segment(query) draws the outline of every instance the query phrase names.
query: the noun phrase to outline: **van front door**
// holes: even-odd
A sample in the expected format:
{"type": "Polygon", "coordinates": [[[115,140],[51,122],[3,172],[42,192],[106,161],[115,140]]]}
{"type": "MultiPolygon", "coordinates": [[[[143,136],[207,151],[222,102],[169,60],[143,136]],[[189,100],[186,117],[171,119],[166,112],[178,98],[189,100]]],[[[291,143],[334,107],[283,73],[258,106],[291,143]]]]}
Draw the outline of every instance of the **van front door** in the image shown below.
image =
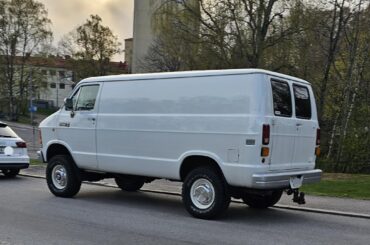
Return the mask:
{"type": "Polygon", "coordinates": [[[97,102],[96,104],[100,84],[81,85],[72,96],[73,104],[73,110],[66,110],[65,107],[62,108],[58,119],[58,132],[57,130],[58,139],[70,147],[74,160],[79,167],[90,169],[97,169],[96,144],[96,128],[97,106],[97,102]]]}

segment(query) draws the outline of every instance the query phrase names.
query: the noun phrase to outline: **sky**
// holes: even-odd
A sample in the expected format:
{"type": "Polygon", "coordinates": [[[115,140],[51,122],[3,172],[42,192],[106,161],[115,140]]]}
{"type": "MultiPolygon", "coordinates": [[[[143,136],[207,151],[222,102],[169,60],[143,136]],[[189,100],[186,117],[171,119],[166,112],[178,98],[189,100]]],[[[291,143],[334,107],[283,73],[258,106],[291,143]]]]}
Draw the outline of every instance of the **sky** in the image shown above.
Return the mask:
{"type": "MultiPolygon", "coordinates": [[[[54,37],[54,44],[56,45],[62,36],[68,33],[86,21],[91,14],[97,14],[102,18],[104,26],[109,26],[113,33],[118,36],[120,42],[124,45],[124,39],[132,37],[133,27],[133,18],[134,0],[37,0],[44,4],[48,12],[48,16],[52,23],[52,29],[54,37]]],[[[124,54],[112,58],[116,61],[124,61],[124,54]]]]}

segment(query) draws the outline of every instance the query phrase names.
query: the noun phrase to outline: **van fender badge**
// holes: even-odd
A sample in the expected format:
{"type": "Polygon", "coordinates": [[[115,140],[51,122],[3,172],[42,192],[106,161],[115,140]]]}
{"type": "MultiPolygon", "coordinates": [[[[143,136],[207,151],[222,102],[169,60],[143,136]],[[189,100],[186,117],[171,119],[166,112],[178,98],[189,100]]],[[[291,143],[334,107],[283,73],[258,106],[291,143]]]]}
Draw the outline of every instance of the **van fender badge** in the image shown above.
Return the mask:
{"type": "Polygon", "coordinates": [[[60,125],[58,126],[63,127],[70,127],[70,123],[64,122],[62,122],[58,124],[60,125]]]}

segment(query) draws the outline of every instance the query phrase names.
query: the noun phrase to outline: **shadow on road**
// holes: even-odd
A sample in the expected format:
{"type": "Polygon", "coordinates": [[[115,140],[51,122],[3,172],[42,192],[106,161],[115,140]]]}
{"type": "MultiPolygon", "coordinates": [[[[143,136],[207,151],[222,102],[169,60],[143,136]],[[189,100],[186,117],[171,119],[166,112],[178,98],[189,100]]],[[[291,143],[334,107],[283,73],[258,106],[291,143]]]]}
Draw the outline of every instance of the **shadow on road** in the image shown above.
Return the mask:
{"type": "MultiPolygon", "coordinates": [[[[159,194],[140,191],[132,193],[122,191],[118,189],[110,191],[108,189],[96,191],[85,190],[82,186],[81,192],[75,198],[81,201],[86,202],[94,201],[92,202],[104,205],[108,203],[111,206],[119,207],[123,209],[128,208],[133,208],[143,210],[146,212],[164,212],[168,215],[180,216],[185,217],[190,217],[184,207],[180,196],[176,196],[164,194],[159,194]]],[[[280,224],[296,222],[295,221],[304,219],[300,212],[294,212],[278,209],[271,208],[262,210],[250,208],[247,205],[243,204],[232,203],[226,213],[217,220],[207,222],[227,222],[231,221],[240,222],[250,221],[256,224],[258,223],[263,224],[280,224]]]]}
{"type": "MultiPolygon", "coordinates": [[[[176,219],[192,218],[186,211],[182,202],[181,196],[156,193],[141,191],[131,193],[122,191],[117,188],[106,187],[87,184],[83,184],[79,193],[73,198],[59,198],[50,193],[47,187],[46,182],[22,177],[10,178],[0,175],[0,185],[4,188],[22,192],[24,188],[38,192],[39,198],[33,201],[49,203],[47,205],[64,207],[73,206],[75,210],[77,207],[82,210],[89,209],[107,210],[119,212],[138,212],[147,215],[148,217],[155,216],[171,216],[176,219]]],[[[314,222],[315,219],[307,219],[308,216],[304,213],[271,208],[263,210],[253,209],[244,204],[232,203],[225,214],[215,221],[210,221],[195,219],[198,222],[213,222],[246,224],[273,225],[280,225],[296,223],[297,221],[302,222],[314,222]]]]}
{"type": "Polygon", "coordinates": [[[0,184],[3,181],[13,182],[17,182],[24,181],[25,179],[19,176],[13,177],[14,178],[4,176],[1,172],[0,170],[0,184]]]}

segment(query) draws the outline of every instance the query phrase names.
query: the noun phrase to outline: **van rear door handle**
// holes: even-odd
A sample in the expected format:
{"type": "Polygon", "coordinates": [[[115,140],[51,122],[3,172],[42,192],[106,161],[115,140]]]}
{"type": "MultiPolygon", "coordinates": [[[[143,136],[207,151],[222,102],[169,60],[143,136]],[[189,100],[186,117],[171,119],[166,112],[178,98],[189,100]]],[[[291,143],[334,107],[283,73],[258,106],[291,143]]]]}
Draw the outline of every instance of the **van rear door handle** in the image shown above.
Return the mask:
{"type": "Polygon", "coordinates": [[[93,117],[89,117],[88,119],[89,121],[93,121],[93,123],[96,119],[93,117]]]}
{"type": "Polygon", "coordinates": [[[302,123],[297,123],[296,126],[298,127],[302,126],[302,123]]]}

